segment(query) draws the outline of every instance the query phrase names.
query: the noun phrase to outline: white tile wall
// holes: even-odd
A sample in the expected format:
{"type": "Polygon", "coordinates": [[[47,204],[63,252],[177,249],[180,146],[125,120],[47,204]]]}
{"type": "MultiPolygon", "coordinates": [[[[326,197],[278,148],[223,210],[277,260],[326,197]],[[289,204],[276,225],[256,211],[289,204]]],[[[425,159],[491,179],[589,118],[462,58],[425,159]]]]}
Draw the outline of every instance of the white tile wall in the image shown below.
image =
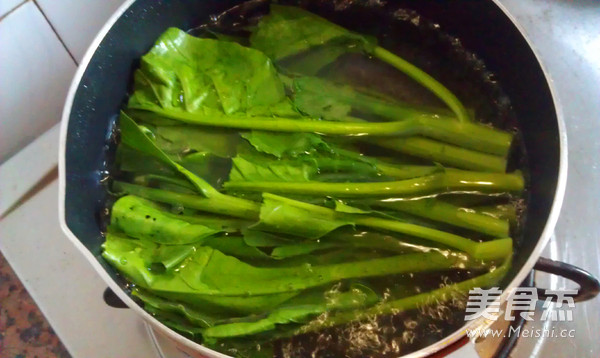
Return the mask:
{"type": "Polygon", "coordinates": [[[17,6],[25,1],[26,0],[0,0],[0,19],[17,6]]]}
{"type": "Polygon", "coordinates": [[[77,61],[80,62],[89,45],[107,20],[125,0],[37,0],[38,4],[77,61]]]}
{"type": "MultiPolygon", "coordinates": [[[[67,91],[76,68],[75,64],[35,4],[31,1],[18,8],[0,21],[0,164],[59,121],[67,91]]],[[[7,0],[0,0],[1,4],[7,0]]]]}

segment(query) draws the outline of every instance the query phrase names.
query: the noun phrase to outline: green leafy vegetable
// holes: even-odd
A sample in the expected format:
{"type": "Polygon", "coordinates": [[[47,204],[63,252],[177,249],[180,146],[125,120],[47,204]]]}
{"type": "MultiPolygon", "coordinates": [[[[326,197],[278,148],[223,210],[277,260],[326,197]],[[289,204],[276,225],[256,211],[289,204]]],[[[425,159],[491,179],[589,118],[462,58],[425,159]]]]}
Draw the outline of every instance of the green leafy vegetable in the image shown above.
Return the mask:
{"type": "MultiPolygon", "coordinates": [[[[251,148],[242,146],[238,147],[238,154],[233,160],[233,166],[229,175],[229,181],[300,181],[319,180],[331,173],[340,173],[340,177],[348,179],[360,175],[371,180],[381,180],[383,172],[395,175],[407,175],[407,169],[390,166],[382,166],[381,172],[376,166],[374,161],[370,162],[355,153],[347,156],[346,151],[336,149],[323,142],[323,146],[326,146],[327,150],[317,149],[321,145],[310,148],[307,145],[305,153],[290,154],[277,158],[259,153],[251,148]]],[[[281,135],[277,135],[269,140],[271,144],[265,142],[255,143],[254,147],[266,152],[283,145],[285,137],[281,135]]],[[[267,133],[261,136],[267,138],[267,133]]]]}
{"type": "Polygon", "coordinates": [[[103,257],[110,262],[129,278],[134,282],[145,285],[151,285],[154,281],[156,274],[149,269],[154,264],[163,264],[164,268],[163,273],[167,268],[170,269],[180,263],[191,254],[194,250],[169,250],[165,252],[161,250],[161,246],[150,241],[131,239],[119,234],[108,233],[103,247],[103,257]],[[172,256],[167,254],[173,254],[172,256]]]}
{"type": "Polygon", "coordinates": [[[140,151],[134,149],[122,143],[117,147],[116,160],[121,171],[128,172],[133,172],[147,174],[154,174],[164,176],[174,176],[176,172],[172,167],[153,157],[140,151]]]}
{"type": "Polygon", "coordinates": [[[273,195],[263,194],[264,198],[260,213],[260,222],[257,227],[265,230],[313,239],[317,239],[334,230],[340,227],[348,225],[352,225],[352,221],[341,218],[337,219],[334,215],[323,216],[314,214],[319,213],[326,213],[330,214],[330,210],[317,206],[287,199],[273,195]]]}
{"type": "Polygon", "coordinates": [[[242,135],[254,148],[260,152],[270,154],[278,158],[286,156],[291,157],[296,157],[301,154],[314,153],[320,149],[328,150],[328,145],[320,136],[310,133],[279,133],[255,131],[251,131],[242,135]]]}
{"type": "Polygon", "coordinates": [[[124,196],[115,202],[112,208],[111,225],[117,227],[126,234],[134,238],[143,239],[162,244],[170,244],[175,245],[197,243],[206,238],[219,232],[219,231],[202,225],[192,224],[183,220],[177,220],[170,216],[164,214],[162,210],[155,204],[147,200],[133,196],[124,196]]]}
{"type": "Polygon", "coordinates": [[[294,240],[287,238],[274,234],[261,231],[257,230],[248,229],[243,231],[244,242],[249,246],[258,247],[274,247],[292,244],[294,240]]]}
{"type": "Polygon", "coordinates": [[[243,260],[246,259],[250,259],[267,260],[273,258],[257,248],[247,244],[243,237],[237,236],[218,236],[207,239],[204,243],[205,246],[211,247],[227,255],[234,256],[243,260]]]}
{"type": "Polygon", "coordinates": [[[124,144],[136,149],[159,160],[175,169],[189,180],[205,196],[209,196],[220,195],[217,191],[202,179],[197,176],[176,162],[159,149],[153,141],[145,132],[142,127],[140,127],[128,116],[122,112],[120,119],[121,137],[124,144]]]}
{"type": "Polygon", "coordinates": [[[124,143],[144,153],[152,156],[171,166],[188,179],[202,194],[208,198],[211,204],[219,208],[224,208],[230,206],[237,206],[240,211],[252,211],[255,207],[253,202],[238,198],[225,195],[219,192],[202,179],[171,159],[162,151],[158,148],[155,144],[133,120],[123,113],[121,113],[120,125],[121,127],[121,138],[124,143]]]}
{"type": "Polygon", "coordinates": [[[205,115],[244,113],[251,108],[258,108],[273,105],[285,100],[283,87],[271,62],[262,52],[231,42],[193,37],[178,29],[170,28],[158,39],[151,51],[142,58],[141,67],[135,74],[135,90],[129,101],[129,109],[156,110],[201,113],[205,115]]]}
{"type": "Polygon", "coordinates": [[[301,162],[296,163],[292,162],[271,161],[267,160],[259,164],[249,161],[243,157],[237,157],[233,159],[233,167],[228,178],[233,181],[308,181],[318,172],[319,168],[315,165],[311,165],[301,162]]]}
{"type": "Polygon", "coordinates": [[[365,52],[389,64],[403,72],[428,89],[436,95],[452,109],[461,121],[468,121],[470,116],[456,96],[440,83],[417,67],[394,54],[378,46],[372,39],[345,29],[305,10],[295,7],[272,4],[270,14],[262,19],[250,39],[251,46],[260,50],[276,61],[308,50],[318,46],[334,46],[335,51],[329,47],[329,59],[333,60],[337,58],[336,54],[340,54],[347,52],[365,52]],[[343,53],[340,49],[346,49],[343,53]]]}
{"type": "Polygon", "coordinates": [[[108,235],[103,256],[118,267],[135,283],[143,288],[152,290],[163,297],[166,293],[175,294],[184,302],[197,302],[214,297],[226,298],[256,296],[291,293],[346,279],[379,276],[409,272],[443,270],[470,264],[458,255],[447,257],[439,253],[410,254],[392,257],[320,266],[306,265],[276,268],[265,268],[255,267],[208,247],[198,246],[195,251],[176,272],[164,274],[152,272],[148,268],[147,254],[152,250],[144,241],[127,239],[114,235],[108,235]],[[227,272],[228,280],[219,280],[223,272],[227,272]]]}
{"type": "MultiPolygon", "coordinates": [[[[333,292],[326,296],[325,302],[313,302],[312,304],[296,305],[289,307],[282,307],[273,311],[264,318],[249,322],[240,322],[218,325],[206,329],[202,331],[204,338],[220,338],[253,335],[262,332],[276,329],[277,325],[292,323],[304,323],[310,318],[329,311],[354,309],[362,307],[367,307],[377,302],[379,299],[373,291],[362,285],[354,285],[348,292],[333,292]]],[[[324,300],[322,295],[320,300],[324,300]]]]}
{"type": "Polygon", "coordinates": [[[210,281],[206,283],[200,280],[198,275],[202,273],[202,268],[206,267],[222,271],[224,267],[218,268],[222,264],[228,264],[234,262],[246,268],[250,266],[234,258],[223,254],[209,247],[195,246],[190,255],[184,259],[176,269],[168,271],[162,270],[152,270],[153,264],[157,263],[156,252],[162,247],[149,241],[133,239],[116,234],[108,233],[103,248],[103,257],[134,283],[160,297],[196,306],[204,306],[212,312],[222,312],[232,314],[251,314],[258,313],[282,303],[297,295],[297,292],[281,287],[280,294],[262,295],[249,295],[243,291],[238,294],[225,294],[210,281]],[[218,253],[216,261],[211,263],[209,259],[213,253],[218,253]]]}
{"type": "Polygon", "coordinates": [[[202,312],[189,305],[172,301],[156,296],[145,290],[137,289],[133,289],[132,295],[142,300],[146,305],[151,307],[158,311],[176,313],[181,315],[192,324],[198,327],[203,328],[214,326],[214,324],[220,320],[227,318],[222,316],[209,314],[205,312],[202,312]]]}
{"type": "Polygon", "coordinates": [[[154,132],[156,135],[156,145],[166,153],[170,154],[183,155],[193,152],[208,153],[224,158],[230,158],[236,155],[236,148],[239,143],[240,137],[238,133],[192,126],[157,126],[154,132]]]}
{"type": "Polygon", "coordinates": [[[272,59],[277,60],[305,51],[313,47],[325,44],[331,41],[344,44],[348,47],[359,47],[358,51],[369,48],[374,48],[375,44],[364,36],[356,34],[302,9],[295,7],[272,4],[270,14],[262,18],[251,37],[251,46],[259,49],[272,59]]]}

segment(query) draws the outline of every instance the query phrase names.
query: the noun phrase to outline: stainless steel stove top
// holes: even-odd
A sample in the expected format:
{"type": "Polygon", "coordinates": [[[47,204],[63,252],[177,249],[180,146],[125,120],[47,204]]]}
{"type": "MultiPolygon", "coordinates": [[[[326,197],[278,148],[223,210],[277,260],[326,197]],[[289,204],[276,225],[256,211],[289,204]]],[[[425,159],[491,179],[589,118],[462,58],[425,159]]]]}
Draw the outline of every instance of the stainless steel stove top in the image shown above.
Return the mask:
{"type": "MultiPolygon", "coordinates": [[[[501,0],[501,2],[518,21],[551,77],[555,97],[567,126],[569,158],[569,167],[566,197],[555,235],[545,250],[544,256],[575,264],[600,277],[600,223],[597,219],[600,208],[600,141],[596,139],[600,131],[600,0],[501,0]]],[[[160,357],[177,358],[184,357],[165,341],[152,338],[142,321],[132,311],[113,309],[103,303],[101,297],[105,286],[60,230],[57,218],[57,185],[55,181],[0,222],[0,248],[24,283],[73,357],[99,358],[160,357]]],[[[575,338],[520,339],[511,357],[562,357],[595,358],[600,356],[600,319],[600,297],[588,302],[577,304],[572,322],[554,322],[556,328],[575,329],[575,338]]],[[[567,282],[538,276],[538,286],[553,288],[564,288],[567,282]]],[[[30,152],[47,152],[48,141],[57,140],[56,133],[49,133],[42,144],[33,143],[30,152]]],[[[533,328],[541,328],[542,321],[529,324],[533,328]]],[[[28,158],[22,158],[23,169],[28,163],[28,158]]]]}

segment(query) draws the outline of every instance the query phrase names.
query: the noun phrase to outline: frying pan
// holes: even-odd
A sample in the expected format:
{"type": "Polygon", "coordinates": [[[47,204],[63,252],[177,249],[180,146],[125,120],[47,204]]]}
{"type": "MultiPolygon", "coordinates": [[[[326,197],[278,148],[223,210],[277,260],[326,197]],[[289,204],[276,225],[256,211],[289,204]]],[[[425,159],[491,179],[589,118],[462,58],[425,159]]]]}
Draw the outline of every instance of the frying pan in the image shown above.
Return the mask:
{"type": "MultiPolygon", "coordinates": [[[[191,29],[208,22],[210,14],[218,14],[241,2],[232,0],[128,0],[112,17],[98,35],[87,52],[72,83],[63,114],[59,160],[60,182],[59,210],[62,229],[121,301],[142,316],[155,330],[173,340],[183,350],[197,357],[225,357],[174,332],[148,314],[128,295],[125,282],[100,256],[103,239],[101,231],[101,217],[108,194],[104,185],[111,151],[108,139],[114,128],[114,121],[127,96],[130,81],[141,56],[149,50],[158,36],[170,26],[191,29]]],[[[528,156],[528,214],[520,236],[512,268],[505,279],[502,300],[506,300],[509,289],[518,286],[534,268],[571,279],[581,286],[574,301],[581,301],[595,297],[600,290],[600,283],[587,272],[567,264],[539,258],[541,251],[552,234],[558,217],[566,185],[567,157],[565,126],[553,99],[553,90],[539,61],[524,35],[499,2],[493,0],[407,1],[372,2],[378,14],[396,14],[399,8],[406,14],[418,14],[461,41],[462,46],[481,59],[511,102],[510,110],[520,130],[522,148],[528,156]]],[[[441,340],[410,354],[417,357],[430,355],[461,339],[467,330],[477,327],[482,322],[473,321],[441,340]]],[[[344,11],[362,1],[338,1],[325,2],[329,9],[344,11]]],[[[303,5],[313,5],[319,1],[298,1],[303,5]]],[[[360,11],[353,11],[352,16],[361,16],[360,11]]],[[[351,23],[343,25],[356,30],[351,23]]],[[[540,289],[540,300],[544,297],[540,289]]],[[[355,21],[357,27],[362,21],[355,21]]]]}

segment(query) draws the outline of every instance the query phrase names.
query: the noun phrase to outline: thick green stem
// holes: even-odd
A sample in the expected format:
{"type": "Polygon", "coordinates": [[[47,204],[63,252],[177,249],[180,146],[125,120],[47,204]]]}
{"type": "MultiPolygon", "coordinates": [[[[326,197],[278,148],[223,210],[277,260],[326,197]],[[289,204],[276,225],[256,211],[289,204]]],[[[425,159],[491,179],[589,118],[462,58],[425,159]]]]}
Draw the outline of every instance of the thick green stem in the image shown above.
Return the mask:
{"type": "Polygon", "coordinates": [[[402,211],[418,216],[483,233],[489,235],[500,237],[505,237],[509,236],[510,226],[508,221],[503,219],[480,213],[472,209],[458,207],[442,201],[425,199],[427,200],[421,200],[391,201],[383,200],[376,202],[374,205],[386,208],[402,211]]]}
{"type": "Polygon", "coordinates": [[[260,208],[260,204],[255,202],[222,194],[213,196],[207,198],[195,195],[184,194],[157,189],[116,181],[113,185],[113,190],[117,192],[124,192],[128,194],[139,196],[143,198],[159,202],[176,205],[182,205],[189,208],[218,214],[253,220],[257,220],[259,215],[260,208]]]}
{"type": "Polygon", "coordinates": [[[269,131],[280,132],[295,132],[318,133],[325,135],[358,136],[388,136],[411,135],[415,134],[415,124],[407,121],[387,122],[341,122],[323,121],[315,119],[294,119],[280,118],[268,116],[218,116],[187,112],[160,110],[153,110],[157,115],[190,124],[196,125],[229,128],[269,131]]]}
{"type": "MultiPolygon", "coordinates": [[[[370,113],[392,121],[403,121],[412,123],[413,130],[411,134],[424,136],[482,152],[502,156],[507,156],[514,135],[479,123],[456,121],[454,117],[429,112],[388,102],[359,92],[334,85],[326,81],[309,78],[296,80],[298,90],[310,91],[312,96],[323,96],[330,97],[365,113],[370,113]]],[[[363,122],[354,117],[338,118],[336,119],[363,122]]]]}
{"type": "Polygon", "coordinates": [[[512,239],[508,238],[504,238],[483,242],[478,242],[456,235],[438,230],[404,222],[365,216],[357,216],[355,220],[355,224],[373,228],[401,233],[433,241],[465,252],[475,259],[487,260],[491,260],[506,256],[512,252],[512,239]]]}
{"type": "Polygon", "coordinates": [[[481,124],[466,122],[460,122],[447,118],[442,118],[438,116],[421,115],[412,118],[406,119],[401,122],[406,123],[407,132],[402,133],[406,136],[421,136],[430,138],[456,145],[462,148],[471,149],[476,151],[505,157],[508,153],[512,143],[513,135],[507,132],[499,131],[481,124]]]}
{"type": "MultiPolygon", "coordinates": [[[[507,161],[505,157],[475,151],[457,146],[418,136],[404,138],[387,138],[383,137],[379,138],[370,138],[368,137],[361,140],[367,143],[425,159],[459,168],[473,170],[491,172],[505,172],[507,161]]],[[[364,122],[364,120],[354,117],[346,116],[343,120],[353,122],[364,122]]]]}
{"type": "Polygon", "coordinates": [[[522,175],[518,172],[511,174],[502,174],[460,171],[450,171],[445,173],[440,173],[417,178],[391,182],[347,183],[301,182],[255,182],[235,181],[225,182],[224,187],[229,190],[240,191],[314,195],[346,197],[358,197],[391,195],[410,196],[452,191],[499,192],[518,192],[523,190],[524,184],[522,175]]]}
{"type": "MultiPolygon", "coordinates": [[[[354,159],[354,162],[359,161],[363,161],[365,165],[368,165],[384,175],[398,179],[407,179],[425,176],[434,174],[440,170],[438,166],[393,164],[377,158],[370,157],[366,157],[359,153],[358,150],[351,150],[340,148],[335,148],[335,152],[345,157],[354,159]]],[[[321,167],[321,163],[319,161],[319,167],[321,167]]],[[[452,170],[449,167],[447,170],[452,170]]]]}
{"type": "Polygon", "coordinates": [[[372,52],[373,56],[389,64],[406,74],[414,80],[428,89],[444,102],[456,115],[460,121],[466,122],[470,120],[468,113],[457,97],[449,90],[431,76],[412,64],[405,60],[381,47],[377,46],[372,52]]]}
{"type": "Polygon", "coordinates": [[[479,124],[464,122],[459,122],[446,118],[434,118],[423,116],[416,120],[419,128],[418,134],[424,136],[460,146],[464,148],[473,149],[481,152],[498,155],[504,158],[508,153],[512,142],[513,136],[511,133],[499,131],[489,127],[479,124]]]}
{"type": "Polygon", "coordinates": [[[318,331],[327,328],[348,323],[354,321],[359,321],[372,318],[380,315],[397,314],[401,312],[426,306],[431,305],[441,304],[457,298],[464,298],[471,289],[475,288],[490,287],[499,284],[507,273],[511,263],[509,256],[501,266],[490,272],[477,277],[453,284],[431,291],[408,297],[396,300],[384,302],[371,308],[333,314],[325,319],[315,320],[299,329],[295,334],[301,334],[318,331]]]}
{"type": "MultiPolygon", "coordinates": [[[[469,268],[475,267],[479,264],[471,260],[465,260],[464,256],[455,254],[444,255],[438,252],[432,252],[428,253],[419,253],[399,255],[383,258],[321,266],[312,266],[309,273],[302,275],[301,280],[290,281],[290,290],[300,290],[318,286],[331,282],[336,282],[344,279],[383,276],[404,273],[412,273],[438,271],[464,267],[469,268]]],[[[296,268],[287,269],[280,269],[282,278],[287,277],[296,277],[300,278],[296,268]]],[[[257,291],[262,291],[258,287],[257,291]]],[[[263,293],[271,293],[267,291],[263,293]]]]}
{"type": "Polygon", "coordinates": [[[342,122],[324,121],[309,119],[292,119],[261,116],[249,117],[223,116],[212,116],[195,113],[155,110],[158,115],[196,125],[283,132],[312,132],[327,135],[360,136],[390,136],[407,137],[420,135],[482,152],[504,156],[508,153],[512,140],[512,134],[495,130],[479,124],[465,123],[423,115],[398,121],[385,122],[347,121],[342,122]]]}
{"type": "Polygon", "coordinates": [[[410,155],[426,159],[443,164],[464,169],[491,172],[505,172],[507,163],[506,159],[502,157],[478,152],[448,144],[425,138],[417,137],[411,137],[409,138],[389,138],[365,139],[368,143],[410,155]]]}

